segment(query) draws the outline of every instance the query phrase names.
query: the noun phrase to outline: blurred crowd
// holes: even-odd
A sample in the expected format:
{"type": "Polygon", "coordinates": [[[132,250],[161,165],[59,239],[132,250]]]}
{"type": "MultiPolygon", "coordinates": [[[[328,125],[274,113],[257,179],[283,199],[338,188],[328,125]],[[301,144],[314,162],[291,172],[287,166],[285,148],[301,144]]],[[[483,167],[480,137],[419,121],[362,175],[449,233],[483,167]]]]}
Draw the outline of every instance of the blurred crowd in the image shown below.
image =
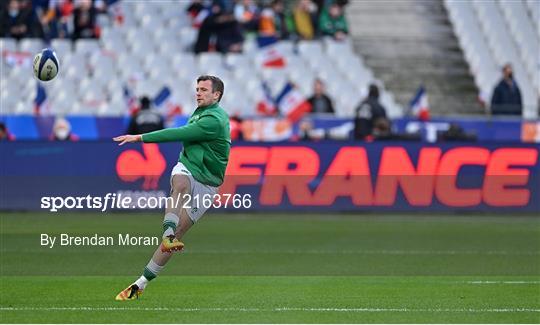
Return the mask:
{"type": "MultiPolygon", "coordinates": [[[[223,53],[243,51],[244,40],[249,36],[272,36],[279,40],[315,40],[327,36],[342,41],[350,31],[344,14],[349,0],[191,0],[185,8],[191,24],[198,32],[193,48],[194,53],[214,51],[223,53]]],[[[19,39],[30,37],[42,38],[46,41],[56,38],[78,39],[83,38],[100,38],[100,28],[98,22],[98,15],[111,15],[111,9],[122,0],[2,0],[0,7],[0,36],[19,39]]],[[[355,109],[351,133],[354,138],[360,140],[393,139],[391,120],[387,116],[386,110],[379,100],[380,95],[378,85],[371,84],[367,95],[355,109]]],[[[522,108],[520,91],[517,83],[513,78],[511,65],[507,64],[503,69],[503,77],[494,90],[491,102],[491,115],[521,115],[522,108]]],[[[154,111],[150,99],[143,97],[137,113],[133,114],[129,127],[128,133],[138,133],[165,127],[163,117],[154,111]]],[[[311,108],[311,114],[335,115],[334,101],[325,90],[325,80],[315,79],[311,96],[307,99],[311,108]]],[[[327,131],[314,128],[308,116],[299,125],[299,139],[312,140],[336,138],[327,131]]],[[[69,122],[63,119],[57,122],[51,140],[73,140],[77,137],[70,134],[69,122]]],[[[4,124],[0,124],[0,140],[15,140],[4,124]]],[[[448,136],[462,138],[461,131],[453,128],[448,136]]],[[[234,116],[232,122],[241,122],[241,117],[234,116]]]]}
{"type": "Polygon", "coordinates": [[[72,39],[89,38],[95,38],[99,37],[100,31],[99,26],[96,22],[99,14],[107,15],[108,7],[119,0],[2,0],[0,10],[0,36],[14,38],[18,40],[22,38],[42,38],[47,41],[56,38],[68,38],[72,39]]]}
{"type": "MultiPolygon", "coordinates": [[[[224,52],[241,52],[242,42],[247,33],[255,33],[275,36],[279,39],[298,40],[296,39],[310,40],[325,35],[341,39],[349,32],[344,12],[348,0],[299,0],[295,1],[275,0],[191,0],[187,12],[192,20],[192,25],[200,31],[195,49],[197,53],[214,49],[224,52]]],[[[0,5],[0,37],[11,37],[17,39],[30,37],[48,40],[56,38],[99,38],[100,32],[97,16],[108,14],[110,8],[121,0],[3,0],[0,5]]]]}
{"type": "Polygon", "coordinates": [[[194,27],[200,29],[194,49],[196,53],[212,51],[226,52],[242,52],[242,43],[246,35],[251,33],[266,36],[274,36],[280,40],[312,40],[324,36],[328,36],[343,40],[348,32],[348,27],[344,10],[349,0],[299,0],[295,1],[275,0],[192,0],[187,10],[194,27]]]}

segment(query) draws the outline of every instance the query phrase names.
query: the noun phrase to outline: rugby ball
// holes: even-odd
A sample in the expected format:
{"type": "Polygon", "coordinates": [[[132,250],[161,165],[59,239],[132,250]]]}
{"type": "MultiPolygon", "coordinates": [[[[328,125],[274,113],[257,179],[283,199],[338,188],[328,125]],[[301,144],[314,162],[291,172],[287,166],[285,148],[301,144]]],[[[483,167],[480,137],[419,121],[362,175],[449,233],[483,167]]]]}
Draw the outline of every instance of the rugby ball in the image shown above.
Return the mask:
{"type": "Polygon", "coordinates": [[[59,62],[55,52],[50,49],[44,49],[36,55],[34,59],[33,66],[34,74],[36,78],[42,81],[49,81],[55,78],[58,73],[59,69],[59,62]]]}

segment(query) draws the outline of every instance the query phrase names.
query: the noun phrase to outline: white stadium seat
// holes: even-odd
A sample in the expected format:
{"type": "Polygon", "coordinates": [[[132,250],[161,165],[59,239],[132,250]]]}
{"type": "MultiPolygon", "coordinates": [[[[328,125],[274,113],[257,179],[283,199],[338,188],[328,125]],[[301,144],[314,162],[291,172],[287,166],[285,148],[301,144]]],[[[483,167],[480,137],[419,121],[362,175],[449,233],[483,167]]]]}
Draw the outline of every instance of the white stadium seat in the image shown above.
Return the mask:
{"type": "Polygon", "coordinates": [[[540,89],[538,78],[539,71],[538,60],[538,46],[540,38],[533,32],[537,21],[534,17],[534,10],[530,10],[530,5],[520,0],[475,1],[445,0],[445,5],[447,9],[455,31],[475,79],[476,84],[488,102],[493,88],[500,78],[500,70],[502,65],[509,62],[513,65],[514,73],[516,79],[521,88],[524,105],[524,116],[529,117],[537,116],[537,108],[540,89]]]}
{"type": "Polygon", "coordinates": [[[215,67],[222,67],[223,65],[223,58],[221,54],[213,52],[209,52],[207,53],[203,53],[199,54],[198,59],[198,64],[200,69],[205,69],[215,67]]]}
{"type": "MultiPolygon", "coordinates": [[[[184,113],[189,113],[195,105],[194,98],[195,79],[203,73],[219,75],[226,83],[224,106],[239,114],[254,114],[256,101],[262,96],[261,82],[267,81],[273,95],[277,95],[288,81],[294,82],[305,96],[311,95],[315,77],[322,77],[333,94],[342,98],[338,108],[340,116],[351,116],[352,95],[343,95],[343,89],[363,88],[374,75],[354,53],[350,42],[337,42],[327,39],[320,41],[280,41],[276,46],[285,56],[288,65],[282,69],[263,69],[255,37],[249,35],[244,43],[244,52],[239,54],[202,53],[196,57],[191,50],[199,31],[192,27],[185,10],[190,1],[122,1],[120,5],[124,16],[123,26],[102,14],[100,39],[80,39],[74,42],[66,39],[54,39],[50,46],[57,51],[60,62],[60,73],[56,80],[47,85],[53,114],[91,114],[101,116],[121,116],[126,114],[126,106],[122,88],[128,83],[136,96],[145,95],[154,96],[165,84],[172,90],[174,99],[184,106],[184,113]],[[349,61],[349,65],[340,60],[340,56],[349,61]]],[[[32,102],[35,90],[35,81],[27,68],[16,67],[2,72],[2,76],[10,79],[9,85],[2,84],[1,101],[9,105],[9,111],[19,114],[33,112],[32,102]],[[21,93],[27,94],[23,99],[21,93]]],[[[20,50],[36,53],[46,46],[40,39],[25,39],[20,42],[10,39],[0,39],[1,49],[20,50]]]]}
{"type": "Polygon", "coordinates": [[[238,53],[229,53],[225,55],[225,64],[228,68],[233,69],[238,69],[244,67],[250,67],[253,63],[250,57],[249,56],[238,53]]]}
{"type": "Polygon", "coordinates": [[[55,39],[51,41],[51,43],[50,47],[55,51],[60,62],[61,64],[62,62],[62,58],[69,54],[71,54],[72,50],[72,41],[69,39],[55,39]]]}
{"type": "Polygon", "coordinates": [[[303,41],[299,41],[298,46],[297,44],[298,51],[302,56],[307,57],[312,55],[316,55],[323,52],[323,45],[321,42],[315,41],[305,41],[301,40],[303,41]]]}
{"type": "Polygon", "coordinates": [[[488,41],[490,47],[499,66],[509,62],[512,64],[515,77],[520,86],[522,94],[524,110],[524,115],[529,116],[532,114],[537,114],[537,101],[538,95],[535,90],[530,76],[527,72],[526,68],[517,51],[517,47],[503,18],[500,8],[496,2],[492,2],[475,0],[473,4],[481,23],[482,29],[488,41]]]}
{"type": "Polygon", "coordinates": [[[0,95],[0,114],[7,114],[14,113],[16,108],[16,105],[18,101],[17,95],[8,89],[6,88],[1,90],[0,95]]]}
{"type": "Polygon", "coordinates": [[[539,49],[539,40],[540,40],[534,30],[534,24],[529,17],[524,3],[520,1],[501,0],[499,3],[505,18],[516,42],[520,56],[526,67],[530,78],[534,85],[538,88],[538,78],[534,76],[538,74],[538,69],[537,65],[540,54],[539,49]]]}
{"type": "Polygon", "coordinates": [[[197,39],[198,32],[194,29],[193,28],[188,26],[189,27],[185,27],[181,28],[180,32],[180,36],[178,40],[181,44],[184,51],[190,51],[195,43],[197,39]]]}
{"type": "Polygon", "coordinates": [[[14,114],[21,115],[29,115],[33,114],[34,108],[32,104],[33,103],[28,102],[18,101],[13,112],[14,114]]]}
{"type": "Polygon", "coordinates": [[[17,44],[15,39],[9,38],[0,38],[0,53],[4,51],[17,51],[17,44]]]}
{"type": "Polygon", "coordinates": [[[90,39],[80,39],[75,42],[75,52],[78,53],[86,55],[90,55],[93,53],[100,51],[100,46],[98,40],[90,39]]]}
{"type": "Polygon", "coordinates": [[[36,54],[44,48],[46,47],[46,44],[41,39],[29,38],[27,39],[22,39],[19,43],[19,51],[26,52],[28,52],[36,54]]]}

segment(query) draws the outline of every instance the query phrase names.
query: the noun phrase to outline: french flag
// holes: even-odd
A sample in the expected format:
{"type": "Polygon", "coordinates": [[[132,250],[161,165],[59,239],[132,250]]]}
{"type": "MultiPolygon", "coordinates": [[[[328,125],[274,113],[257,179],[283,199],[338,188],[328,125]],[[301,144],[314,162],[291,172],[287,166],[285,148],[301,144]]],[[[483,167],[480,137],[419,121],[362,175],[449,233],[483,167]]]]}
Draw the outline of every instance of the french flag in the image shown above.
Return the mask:
{"type": "Polygon", "coordinates": [[[430,110],[428,101],[428,97],[424,87],[422,85],[417,91],[417,92],[413,98],[410,103],[410,114],[415,116],[422,121],[426,121],[430,119],[430,110]]]}
{"type": "Polygon", "coordinates": [[[307,100],[300,92],[292,83],[288,82],[278,96],[276,100],[277,106],[281,114],[285,116],[292,122],[296,122],[301,119],[304,114],[311,111],[311,104],[307,100]]]}
{"type": "Polygon", "coordinates": [[[173,117],[178,114],[181,114],[181,107],[173,102],[172,98],[172,94],[169,87],[164,86],[160,91],[155,97],[153,101],[156,108],[161,111],[164,116],[168,119],[173,117]]]}
{"type": "Polygon", "coordinates": [[[37,115],[47,112],[49,109],[49,105],[48,98],[46,90],[40,82],[37,82],[37,87],[36,96],[34,100],[34,113],[37,115]]]}
{"type": "Polygon", "coordinates": [[[137,98],[133,93],[130,88],[127,84],[124,84],[123,89],[123,96],[130,116],[131,116],[137,113],[139,108],[138,107],[138,102],[137,98]]]}
{"type": "Polygon", "coordinates": [[[258,36],[257,40],[259,51],[258,55],[261,63],[263,67],[268,68],[285,68],[286,64],[285,56],[281,53],[277,47],[278,39],[274,36],[258,36]]]}
{"type": "Polygon", "coordinates": [[[257,106],[257,112],[261,115],[274,115],[277,111],[276,103],[275,102],[273,98],[272,99],[271,91],[268,85],[264,80],[261,85],[263,94],[261,99],[258,101],[257,106]]]}
{"type": "Polygon", "coordinates": [[[167,106],[167,105],[170,101],[171,97],[171,93],[170,89],[166,86],[164,86],[156,96],[154,99],[154,104],[156,108],[161,109],[167,106]]]}

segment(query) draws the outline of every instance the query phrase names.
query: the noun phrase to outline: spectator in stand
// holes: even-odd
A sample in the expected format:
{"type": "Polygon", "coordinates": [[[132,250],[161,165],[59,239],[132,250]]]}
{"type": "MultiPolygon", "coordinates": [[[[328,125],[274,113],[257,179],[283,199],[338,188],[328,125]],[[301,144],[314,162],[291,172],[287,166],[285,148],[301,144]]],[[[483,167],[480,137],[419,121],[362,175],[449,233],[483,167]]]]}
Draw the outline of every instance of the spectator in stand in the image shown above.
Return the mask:
{"type": "Polygon", "coordinates": [[[32,8],[29,2],[25,0],[10,0],[7,2],[3,2],[2,5],[0,17],[0,37],[11,37],[19,40],[26,37],[30,37],[34,35],[32,8]]]}
{"type": "Polygon", "coordinates": [[[240,27],[233,14],[226,13],[219,4],[214,3],[209,14],[204,20],[199,31],[199,34],[195,46],[195,53],[207,52],[212,50],[216,50],[222,53],[234,52],[238,53],[242,51],[243,37],[241,33],[240,27]]]}
{"type": "Polygon", "coordinates": [[[192,27],[197,28],[195,29],[200,29],[204,20],[209,14],[211,9],[210,7],[206,7],[202,0],[192,0],[189,6],[187,7],[186,11],[191,20],[192,27]]]}
{"type": "Polygon", "coordinates": [[[69,38],[73,32],[73,12],[74,8],[72,0],[34,0],[33,9],[41,26],[42,36],[45,40],[49,40],[53,38],[69,38]]]}
{"type": "Polygon", "coordinates": [[[50,137],[50,141],[78,141],[79,137],[71,132],[71,125],[68,120],[62,117],[57,117],[54,123],[52,133],[50,137]]]}
{"type": "Polygon", "coordinates": [[[210,49],[210,42],[212,37],[214,33],[214,19],[212,16],[218,12],[219,6],[214,5],[209,8],[205,8],[201,1],[195,1],[187,8],[189,15],[193,17],[192,24],[195,27],[199,29],[197,38],[194,47],[194,52],[197,54],[203,52],[208,52],[210,49]]]}
{"type": "Polygon", "coordinates": [[[315,26],[314,22],[316,22],[317,9],[314,3],[310,0],[299,0],[295,8],[292,13],[292,22],[290,22],[291,26],[290,30],[294,30],[298,38],[305,40],[310,40],[314,39],[315,35],[315,26]]]}
{"type": "Polygon", "coordinates": [[[8,130],[4,122],[0,122],[0,141],[14,141],[15,139],[15,138],[8,130]]]}
{"type": "Polygon", "coordinates": [[[234,16],[240,25],[244,32],[254,32],[258,31],[258,27],[260,18],[260,11],[259,7],[255,4],[253,0],[237,0],[237,1],[234,7],[234,16]]]}
{"type": "Polygon", "coordinates": [[[219,14],[215,21],[216,23],[216,51],[223,53],[238,53],[242,52],[244,38],[239,24],[236,20],[233,14],[226,12],[222,10],[220,16],[219,14]]]}
{"type": "Polygon", "coordinates": [[[73,18],[74,7],[72,1],[68,0],[56,0],[56,6],[55,10],[56,14],[56,21],[58,33],[58,38],[69,38],[73,33],[73,22],[74,16],[73,18]]]}
{"type": "Polygon", "coordinates": [[[494,89],[491,101],[491,111],[492,115],[522,115],[522,100],[520,90],[517,83],[513,77],[512,64],[508,63],[502,68],[503,78],[494,89]]]}
{"type": "Polygon", "coordinates": [[[74,19],[74,30],[72,38],[75,40],[82,38],[95,38],[99,35],[98,29],[96,23],[96,19],[97,11],[93,4],[92,0],[75,0],[74,19]]]}
{"type": "Polygon", "coordinates": [[[317,7],[317,17],[320,17],[321,13],[322,13],[323,9],[332,4],[335,3],[342,7],[343,9],[349,2],[349,0],[312,0],[312,1],[317,7]]]}
{"type": "Polygon", "coordinates": [[[312,96],[308,100],[311,105],[312,109],[312,113],[329,113],[334,114],[335,112],[332,102],[330,98],[325,92],[325,86],[321,79],[316,78],[314,82],[314,92],[312,96]]]}
{"type": "Polygon", "coordinates": [[[368,97],[363,101],[360,104],[356,109],[355,117],[354,134],[355,139],[363,140],[372,135],[375,121],[381,118],[387,119],[386,109],[379,103],[379,88],[373,84],[369,86],[368,97]]]}
{"type": "Polygon", "coordinates": [[[316,11],[316,15],[317,21],[320,16],[322,12],[322,10],[332,3],[334,2],[331,0],[311,0],[317,10],[316,11]]]}
{"type": "Polygon", "coordinates": [[[223,11],[229,13],[233,13],[235,4],[239,0],[204,0],[208,2],[213,2],[219,4],[223,11]]]}
{"type": "Polygon", "coordinates": [[[330,36],[338,40],[343,40],[348,33],[348,27],[346,19],[343,11],[343,7],[334,2],[329,7],[324,9],[321,14],[319,20],[319,30],[323,36],[330,36]]]}
{"type": "Polygon", "coordinates": [[[59,8],[60,17],[59,18],[59,29],[60,37],[66,38],[70,38],[74,31],[74,7],[72,1],[65,1],[59,8]]]}
{"type": "Polygon", "coordinates": [[[289,38],[289,32],[287,28],[286,17],[285,12],[285,8],[282,0],[273,0],[270,6],[266,8],[262,11],[261,16],[259,30],[260,34],[268,36],[274,36],[281,40],[285,40],[289,38]]]}
{"type": "Polygon", "coordinates": [[[55,28],[56,27],[53,22],[55,13],[53,9],[54,9],[54,0],[32,0],[32,8],[33,14],[36,20],[39,27],[39,36],[48,42],[51,39],[56,37],[57,32],[55,28]]]}
{"type": "Polygon", "coordinates": [[[163,129],[164,127],[164,121],[162,116],[157,112],[152,109],[152,105],[150,100],[147,96],[143,96],[140,101],[140,110],[132,117],[130,122],[126,133],[131,134],[139,134],[151,132],[163,129]]]}

